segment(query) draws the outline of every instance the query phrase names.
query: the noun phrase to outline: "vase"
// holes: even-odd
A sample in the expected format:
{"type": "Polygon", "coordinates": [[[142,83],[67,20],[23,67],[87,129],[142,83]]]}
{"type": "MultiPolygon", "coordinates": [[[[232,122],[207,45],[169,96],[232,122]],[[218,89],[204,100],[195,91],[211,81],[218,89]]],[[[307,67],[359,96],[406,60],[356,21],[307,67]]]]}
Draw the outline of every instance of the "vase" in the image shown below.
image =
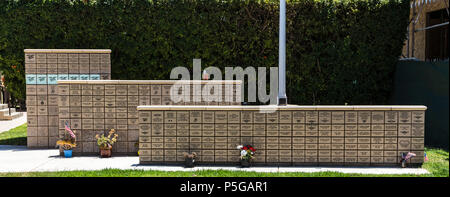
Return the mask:
{"type": "Polygon", "coordinates": [[[72,150],[65,150],[63,151],[64,153],[64,157],[67,158],[71,158],[72,156],[72,150]]]}
{"type": "Polygon", "coordinates": [[[402,168],[406,168],[406,160],[402,160],[404,161],[401,161],[401,166],[402,168]]]}
{"type": "Polygon", "coordinates": [[[111,157],[111,148],[107,147],[109,148],[101,148],[100,150],[100,154],[102,158],[107,158],[111,157]]]}
{"type": "Polygon", "coordinates": [[[241,167],[250,167],[250,161],[249,160],[241,159],[240,162],[241,167]]]}
{"type": "Polygon", "coordinates": [[[185,166],[186,168],[190,168],[194,167],[194,158],[185,158],[185,166]]]}

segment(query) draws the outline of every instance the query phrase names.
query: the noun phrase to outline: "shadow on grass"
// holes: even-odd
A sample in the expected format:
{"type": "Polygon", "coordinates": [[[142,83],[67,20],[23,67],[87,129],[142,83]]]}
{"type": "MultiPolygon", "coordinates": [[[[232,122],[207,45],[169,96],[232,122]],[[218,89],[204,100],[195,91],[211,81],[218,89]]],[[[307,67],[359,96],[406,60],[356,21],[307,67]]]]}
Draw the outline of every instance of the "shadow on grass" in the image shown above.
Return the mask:
{"type": "Polygon", "coordinates": [[[16,138],[0,139],[0,145],[27,145],[27,137],[16,137],[16,138]]]}

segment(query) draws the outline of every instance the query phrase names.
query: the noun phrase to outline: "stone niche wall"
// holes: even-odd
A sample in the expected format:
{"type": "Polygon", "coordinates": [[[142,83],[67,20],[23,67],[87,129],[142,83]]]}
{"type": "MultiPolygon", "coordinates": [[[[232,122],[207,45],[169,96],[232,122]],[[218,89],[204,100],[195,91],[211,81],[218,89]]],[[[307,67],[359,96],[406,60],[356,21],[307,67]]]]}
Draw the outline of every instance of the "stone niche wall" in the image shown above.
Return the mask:
{"type": "Polygon", "coordinates": [[[26,88],[27,120],[28,125],[27,132],[27,146],[30,148],[54,148],[58,137],[58,99],[57,80],[78,80],[82,79],[87,80],[91,80],[110,79],[111,67],[110,56],[111,50],[71,49],[25,49],[25,66],[26,88]]]}
{"type": "Polygon", "coordinates": [[[398,165],[401,153],[410,151],[418,154],[410,162],[418,164],[423,162],[424,157],[424,130],[425,106],[281,106],[277,107],[261,106],[174,106],[167,107],[158,106],[139,106],[139,156],[141,164],[163,164],[176,163],[180,164],[184,161],[183,152],[195,152],[199,155],[195,162],[210,164],[236,164],[239,160],[239,152],[236,148],[237,144],[250,145],[256,148],[254,163],[260,165],[398,165]]]}
{"type": "Polygon", "coordinates": [[[89,81],[70,81],[58,81],[59,133],[61,136],[65,134],[64,127],[65,121],[70,124],[72,129],[76,131],[77,139],[77,146],[74,150],[74,154],[83,155],[93,155],[99,152],[95,137],[96,134],[101,134],[114,128],[119,136],[117,142],[113,147],[113,154],[137,155],[139,134],[137,105],[156,105],[160,106],[169,105],[240,105],[240,81],[191,81],[169,80],[165,81],[151,80],[144,81],[134,80],[111,80],[89,81]],[[185,99],[184,101],[172,102],[170,94],[176,95],[185,99]],[[216,99],[218,91],[222,91],[222,96],[220,100],[216,99]],[[224,96],[229,96],[230,100],[225,100],[224,96]],[[182,87],[190,91],[183,91],[182,87]]]}

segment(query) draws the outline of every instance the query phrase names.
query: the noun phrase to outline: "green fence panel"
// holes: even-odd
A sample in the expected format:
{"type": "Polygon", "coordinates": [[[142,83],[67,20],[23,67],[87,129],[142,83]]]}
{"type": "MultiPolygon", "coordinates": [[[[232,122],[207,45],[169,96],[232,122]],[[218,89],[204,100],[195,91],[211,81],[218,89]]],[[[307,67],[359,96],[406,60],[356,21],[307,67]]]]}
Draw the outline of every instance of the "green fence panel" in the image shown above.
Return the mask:
{"type": "Polygon", "coordinates": [[[437,62],[407,61],[400,61],[397,66],[395,74],[394,89],[390,103],[393,104],[421,104],[427,106],[425,129],[425,145],[433,147],[449,148],[449,61],[437,62]]]}

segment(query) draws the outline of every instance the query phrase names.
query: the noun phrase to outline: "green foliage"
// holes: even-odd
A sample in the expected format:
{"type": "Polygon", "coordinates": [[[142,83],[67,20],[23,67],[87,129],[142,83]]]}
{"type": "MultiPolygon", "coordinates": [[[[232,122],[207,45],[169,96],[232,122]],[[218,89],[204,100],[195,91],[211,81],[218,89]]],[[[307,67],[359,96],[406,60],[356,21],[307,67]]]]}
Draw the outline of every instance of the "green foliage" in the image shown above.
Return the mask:
{"type": "Polygon", "coordinates": [[[438,177],[449,177],[449,154],[448,150],[439,149],[433,148],[429,148],[425,147],[425,152],[427,155],[429,159],[429,161],[425,162],[422,166],[422,168],[424,168],[428,170],[433,176],[438,177]]]}
{"type": "MultiPolygon", "coordinates": [[[[2,0],[0,4],[0,69],[6,73],[6,81],[10,90],[16,97],[24,98],[24,59],[23,48],[103,48],[112,49],[112,79],[169,79],[171,68],[178,66],[192,67],[192,58],[202,58],[202,67],[215,66],[223,69],[228,66],[238,66],[273,67],[278,65],[278,22],[279,18],[278,1],[234,0],[227,1],[211,0],[181,0],[177,1],[165,0],[156,1],[132,0],[99,0],[86,4],[78,0],[2,0]],[[17,65],[20,74],[13,74],[12,65],[17,65]]],[[[372,1],[350,0],[337,1],[329,0],[294,0],[287,3],[287,92],[290,103],[303,104],[385,104],[391,90],[393,72],[405,38],[409,12],[408,0],[372,1]]]]}

